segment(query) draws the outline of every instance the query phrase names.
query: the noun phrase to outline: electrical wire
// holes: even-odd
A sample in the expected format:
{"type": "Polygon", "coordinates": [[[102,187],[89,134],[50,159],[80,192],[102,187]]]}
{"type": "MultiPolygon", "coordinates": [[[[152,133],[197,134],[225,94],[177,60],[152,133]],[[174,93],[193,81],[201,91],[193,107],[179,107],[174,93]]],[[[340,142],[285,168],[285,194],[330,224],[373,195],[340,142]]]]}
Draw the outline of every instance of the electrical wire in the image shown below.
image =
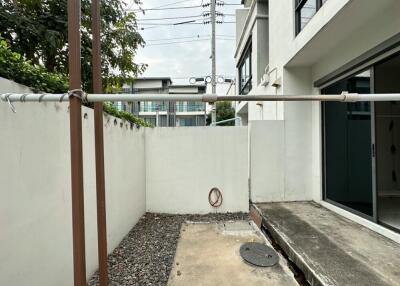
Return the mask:
{"type": "Polygon", "coordinates": [[[190,2],[195,0],[180,0],[182,1],[178,1],[176,2],[170,3],[163,5],[150,8],[146,9],[147,8],[142,8],[140,7],[136,9],[131,9],[133,5],[131,5],[129,9],[126,9],[130,11],[134,11],[138,12],[143,11],[163,8],[169,6],[186,2],[190,2]]]}
{"type": "Polygon", "coordinates": [[[153,9],[157,8],[161,8],[177,4],[180,4],[181,3],[195,1],[193,0],[180,0],[182,1],[178,1],[176,2],[170,3],[163,5],[155,7],[153,7],[153,9]]]}
{"type": "MultiPolygon", "coordinates": [[[[157,18],[147,18],[137,19],[135,20],[139,22],[142,21],[146,21],[155,20],[153,21],[162,20],[181,19],[194,18],[199,18],[207,16],[210,16],[210,13],[208,12],[205,13],[196,15],[186,16],[167,17],[157,18]]],[[[219,17],[232,17],[235,15],[233,14],[226,14],[222,13],[219,15],[216,16],[219,17]]]]}
{"type": "MultiPolygon", "coordinates": [[[[199,20],[195,20],[191,21],[174,23],[139,23],[139,25],[143,26],[147,26],[149,25],[153,27],[151,28],[158,26],[166,26],[164,27],[171,26],[190,25],[205,25],[210,23],[210,21],[208,20],[204,22],[195,22],[199,20]]],[[[225,21],[217,21],[216,24],[233,24],[237,22],[225,21]]],[[[142,27],[144,28],[139,28],[140,30],[149,29],[149,27],[142,27]]]]}
{"type": "Polygon", "coordinates": [[[201,14],[198,15],[186,16],[168,17],[158,18],[148,18],[140,19],[136,19],[136,21],[143,21],[156,20],[154,21],[161,20],[165,20],[178,19],[195,18],[203,17],[203,15],[201,14]]]}
{"type": "Polygon", "coordinates": [[[194,6],[187,6],[163,8],[155,8],[141,9],[127,10],[128,12],[132,12],[149,11],[155,11],[172,10],[187,9],[191,9],[203,7],[200,5],[196,5],[194,6]]]}
{"type": "Polygon", "coordinates": [[[196,40],[180,41],[171,42],[161,43],[149,44],[145,46],[153,46],[166,45],[177,44],[186,43],[199,42],[204,41],[208,41],[211,39],[200,39],[196,40]]]}
{"type": "Polygon", "coordinates": [[[155,39],[151,39],[147,40],[145,39],[146,42],[161,41],[174,40],[186,39],[201,38],[206,37],[210,37],[209,33],[208,35],[203,35],[191,36],[183,37],[167,38],[155,39]]]}
{"type": "Polygon", "coordinates": [[[199,24],[203,25],[205,20],[206,21],[210,19],[208,18],[204,19],[198,19],[187,21],[182,22],[166,23],[139,23],[139,25],[143,25],[160,26],[175,26],[179,25],[194,24],[199,24]],[[199,23],[196,22],[199,21],[203,21],[199,23]]]}
{"type": "MultiPolygon", "coordinates": [[[[212,39],[210,38],[205,38],[203,39],[199,39],[183,41],[176,41],[160,43],[152,43],[145,45],[148,46],[153,46],[168,45],[179,44],[186,43],[199,42],[204,41],[208,41],[212,39]]],[[[225,41],[230,41],[235,39],[229,39],[219,38],[215,38],[218,40],[225,41]]]]}
{"type": "MultiPolygon", "coordinates": [[[[170,38],[152,39],[145,39],[146,42],[150,42],[167,41],[173,40],[190,39],[194,39],[207,37],[210,38],[211,36],[210,34],[206,34],[200,35],[202,34],[197,34],[199,35],[191,36],[178,37],[170,38]]],[[[232,35],[226,35],[220,34],[222,35],[216,35],[217,38],[222,38],[233,39],[236,37],[232,35]]]]}

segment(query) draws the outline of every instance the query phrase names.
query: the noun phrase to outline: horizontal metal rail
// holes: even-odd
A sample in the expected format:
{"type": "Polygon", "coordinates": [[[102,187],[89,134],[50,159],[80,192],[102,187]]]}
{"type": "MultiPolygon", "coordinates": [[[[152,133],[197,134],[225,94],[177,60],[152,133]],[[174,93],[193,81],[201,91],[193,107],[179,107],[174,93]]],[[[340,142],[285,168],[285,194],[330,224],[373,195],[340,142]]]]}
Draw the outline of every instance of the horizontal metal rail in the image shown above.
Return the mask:
{"type": "MultiPolygon", "coordinates": [[[[242,95],[236,95],[232,96],[228,95],[198,94],[87,94],[83,93],[81,97],[83,101],[90,102],[123,101],[123,102],[146,101],[199,101],[212,103],[219,101],[273,101],[326,101],[349,102],[372,101],[400,101],[400,94],[396,93],[390,94],[365,94],[345,93],[333,95],[272,95],[264,94],[242,95]]],[[[11,93],[0,93],[1,101],[10,103],[15,102],[67,102],[71,93],[61,94],[11,93]]]]}
{"type": "Polygon", "coordinates": [[[217,125],[233,121],[239,121],[240,123],[241,118],[239,117],[234,117],[236,118],[232,118],[220,121],[213,123],[211,123],[211,126],[217,126],[217,125]]]}

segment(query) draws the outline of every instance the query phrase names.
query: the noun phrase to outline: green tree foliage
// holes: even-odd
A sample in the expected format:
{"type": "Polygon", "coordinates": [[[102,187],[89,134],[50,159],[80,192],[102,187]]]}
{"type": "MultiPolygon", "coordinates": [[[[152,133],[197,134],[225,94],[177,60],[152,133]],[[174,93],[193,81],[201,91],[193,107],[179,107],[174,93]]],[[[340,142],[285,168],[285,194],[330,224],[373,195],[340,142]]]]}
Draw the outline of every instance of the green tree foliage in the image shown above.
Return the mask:
{"type": "MultiPolygon", "coordinates": [[[[49,72],[42,66],[38,64],[35,65],[28,61],[24,60],[22,56],[18,53],[11,51],[6,41],[0,38],[0,77],[12,80],[18,83],[28,86],[37,92],[58,93],[64,93],[68,91],[68,80],[65,75],[53,72],[54,73],[49,72]]],[[[114,116],[125,120],[138,126],[151,127],[153,126],[142,119],[138,118],[127,112],[117,110],[111,103],[108,102],[104,104],[104,112],[114,116]]]]}
{"type": "Polygon", "coordinates": [[[117,110],[112,104],[113,103],[106,102],[103,106],[104,112],[105,112],[113,116],[123,119],[127,121],[135,124],[138,126],[150,127],[154,127],[153,125],[140,118],[133,116],[131,113],[117,110]]]}
{"type": "MultiPolygon", "coordinates": [[[[68,57],[67,0],[0,0],[0,34],[10,45],[12,50],[22,55],[25,59],[30,61],[34,64],[43,64],[47,71],[68,74],[68,57]]],[[[101,12],[102,16],[102,70],[104,87],[110,91],[111,86],[116,86],[126,79],[135,78],[145,70],[146,65],[134,63],[137,48],[144,45],[144,41],[138,31],[135,14],[126,12],[125,8],[126,4],[120,0],[103,0],[101,12]]],[[[92,88],[92,73],[91,62],[92,58],[91,43],[91,0],[82,0],[82,27],[81,31],[82,49],[82,80],[84,90],[90,92],[92,88]]]]}
{"type": "Polygon", "coordinates": [[[30,87],[36,91],[51,93],[65,93],[68,89],[68,80],[65,75],[58,73],[53,73],[47,72],[43,66],[39,65],[33,65],[31,62],[24,60],[22,56],[18,53],[11,51],[6,41],[0,38],[0,76],[30,87]]]}
{"type": "MultiPolygon", "coordinates": [[[[216,116],[217,122],[225,120],[234,118],[235,116],[235,110],[232,106],[232,104],[233,103],[224,101],[225,102],[217,102],[216,105],[216,116]]],[[[218,126],[233,126],[235,125],[235,121],[229,121],[231,122],[221,123],[223,124],[218,124],[218,126]]],[[[211,124],[211,114],[209,114],[207,118],[207,124],[211,124]]]]}

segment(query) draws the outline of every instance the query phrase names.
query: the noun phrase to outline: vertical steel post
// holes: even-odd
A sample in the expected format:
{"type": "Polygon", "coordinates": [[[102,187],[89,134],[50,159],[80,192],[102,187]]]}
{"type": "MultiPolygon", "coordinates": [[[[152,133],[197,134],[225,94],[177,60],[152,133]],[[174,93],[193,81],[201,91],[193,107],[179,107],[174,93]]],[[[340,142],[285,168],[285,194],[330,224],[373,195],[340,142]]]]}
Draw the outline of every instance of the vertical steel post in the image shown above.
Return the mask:
{"type": "MultiPolygon", "coordinates": [[[[106,216],[105,178],[104,159],[104,145],[103,122],[103,103],[99,102],[94,104],[94,119],[95,141],[96,178],[97,211],[98,252],[99,272],[99,286],[108,286],[107,255],[107,239],[106,216]]],[[[93,89],[94,93],[102,93],[101,53],[101,42],[100,38],[101,26],[101,17],[100,12],[101,4],[101,0],[92,0],[92,55],[93,89]]]]}
{"type": "MultiPolygon", "coordinates": [[[[70,133],[71,155],[71,182],[72,204],[73,243],[74,280],[74,286],[86,286],[85,238],[84,203],[83,168],[82,133],[82,124],[81,99],[72,95],[70,98],[70,133]]],[[[81,89],[81,69],[80,50],[81,46],[80,39],[80,25],[81,5],[80,0],[68,0],[68,36],[69,58],[69,82],[70,90],[81,89]]]]}

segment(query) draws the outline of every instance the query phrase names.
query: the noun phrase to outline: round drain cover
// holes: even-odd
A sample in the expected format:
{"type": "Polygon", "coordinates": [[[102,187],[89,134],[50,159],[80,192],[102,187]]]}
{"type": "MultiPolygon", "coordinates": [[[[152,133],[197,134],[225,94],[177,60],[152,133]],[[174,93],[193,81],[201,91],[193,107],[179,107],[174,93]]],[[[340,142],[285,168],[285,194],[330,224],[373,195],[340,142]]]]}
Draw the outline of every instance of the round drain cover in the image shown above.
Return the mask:
{"type": "Polygon", "coordinates": [[[249,242],[251,243],[246,243],[242,245],[240,249],[240,253],[243,259],[247,262],[255,266],[268,267],[274,266],[279,260],[277,253],[271,248],[261,243],[249,242]]]}

